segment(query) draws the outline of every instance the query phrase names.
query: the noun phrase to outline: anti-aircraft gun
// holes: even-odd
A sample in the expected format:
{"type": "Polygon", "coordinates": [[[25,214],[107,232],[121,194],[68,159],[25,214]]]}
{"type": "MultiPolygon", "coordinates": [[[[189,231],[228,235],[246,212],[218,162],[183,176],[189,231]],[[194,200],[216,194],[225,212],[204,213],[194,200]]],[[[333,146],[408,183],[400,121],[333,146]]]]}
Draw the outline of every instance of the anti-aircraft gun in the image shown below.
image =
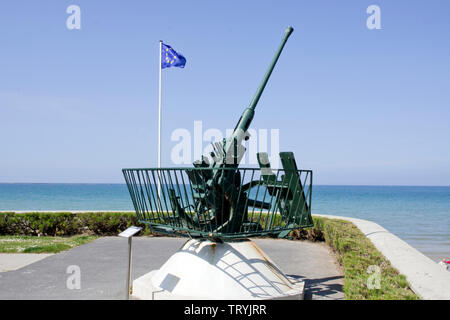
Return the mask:
{"type": "Polygon", "coordinates": [[[149,224],[154,231],[166,233],[177,233],[192,237],[221,239],[268,235],[284,237],[294,228],[312,227],[311,208],[312,171],[298,169],[292,152],[281,152],[280,156],[283,170],[271,170],[267,153],[261,152],[256,155],[261,169],[239,168],[239,164],[246,150],[242,143],[250,138],[248,131],[255,113],[256,106],[293,28],[287,27],[283,39],[250,104],[244,111],[230,136],[221,142],[213,143],[213,150],[210,154],[210,159],[203,155],[201,160],[194,161],[194,168],[134,169],[123,169],[128,188],[140,221],[149,224]],[[160,185],[161,190],[156,191],[155,185],[160,185]]]}

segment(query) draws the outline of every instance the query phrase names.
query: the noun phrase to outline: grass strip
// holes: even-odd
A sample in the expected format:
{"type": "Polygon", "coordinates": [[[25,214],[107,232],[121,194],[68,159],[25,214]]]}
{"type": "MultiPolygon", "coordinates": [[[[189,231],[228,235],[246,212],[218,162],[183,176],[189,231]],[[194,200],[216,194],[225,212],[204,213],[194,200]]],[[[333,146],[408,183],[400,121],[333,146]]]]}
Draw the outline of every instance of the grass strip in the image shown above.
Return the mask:
{"type": "Polygon", "coordinates": [[[415,300],[419,298],[410,288],[405,276],[400,274],[380,252],[375,247],[369,239],[351,222],[337,219],[331,219],[320,217],[313,217],[314,223],[315,234],[322,232],[326,243],[333,249],[337,256],[339,263],[343,267],[345,279],[343,289],[347,300],[415,300]]]}
{"type": "Polygon", "coordinates": [[[0,236],[0,253],[57,253],[95,240],[98,236],[80,235],[76,235],[69,237],[59,237],[43,236],[39,237],[35,236],[0,236]]]}

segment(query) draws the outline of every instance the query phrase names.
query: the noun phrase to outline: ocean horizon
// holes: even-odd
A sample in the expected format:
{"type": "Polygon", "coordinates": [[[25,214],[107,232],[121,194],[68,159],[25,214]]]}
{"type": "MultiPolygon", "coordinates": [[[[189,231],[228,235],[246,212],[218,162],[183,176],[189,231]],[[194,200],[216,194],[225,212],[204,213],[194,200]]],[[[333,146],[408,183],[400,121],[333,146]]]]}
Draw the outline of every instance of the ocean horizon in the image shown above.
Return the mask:
{"type": "MultiPolygon", "coordinates": [[[[344,185],[313,185],[312,198],[312,213],[351,217],[369,220],[379,224],[405,241],[435,261],[450,257],[450,186],[396,186],[344,185]]],[[[135,211],[125,183],[0,183],[0,211],[135,211]]]]}

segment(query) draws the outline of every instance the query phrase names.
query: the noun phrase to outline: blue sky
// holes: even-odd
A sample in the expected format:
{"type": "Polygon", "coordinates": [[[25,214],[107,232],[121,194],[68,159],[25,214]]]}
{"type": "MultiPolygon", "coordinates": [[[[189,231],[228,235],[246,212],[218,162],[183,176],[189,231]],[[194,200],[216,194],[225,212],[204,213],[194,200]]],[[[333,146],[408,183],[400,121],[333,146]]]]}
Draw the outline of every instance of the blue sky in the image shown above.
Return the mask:
{"type": "Polygon", "coordinates": [[[202,120],[204,128],[232,129],[243,110],[249,103],[288,25],[295,29],[258,104],[252,128],[280,129],[280,151],[294,151],[299,167],[313,170],[316,184],[401,185],[450,185],[450,26],[448,1],[173,1],[102,1],[73,0],[7,1],[0,5],[0,182],[124,182],[120,170],[125,167],[155,167],[157,159],[158,41],[163,40],[187,57],[186,68],[163,69],[163,106],[164,110],[163,165],[171,167],[170,149],[176,144],[169,138],[176,128],[185,128],[192,131],[194,120],[202,120]],[[68,30],[66,8],[73,3],[81,8],[81,30],[68,30]],[[381,30],[368,30],[366,8],[373,3],[381,8],[381,30]]]}

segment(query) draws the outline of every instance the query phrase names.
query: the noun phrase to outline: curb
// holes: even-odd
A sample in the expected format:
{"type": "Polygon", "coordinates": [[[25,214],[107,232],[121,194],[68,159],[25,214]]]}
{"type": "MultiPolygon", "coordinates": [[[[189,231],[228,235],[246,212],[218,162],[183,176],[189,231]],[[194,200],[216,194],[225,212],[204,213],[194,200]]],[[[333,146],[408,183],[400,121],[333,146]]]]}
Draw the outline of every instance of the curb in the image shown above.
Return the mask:
{"type": "Polygon", "coordinates": [[[428,300],[450,300],[450,272],[445,270],[435,262],[381,226],[371,221],[354,218],[328,215],[314,214],[313,216],[350,221],[358,228],[391,263],[400,273],[406,276],[411,288],[421,299],[428,300]]]}

